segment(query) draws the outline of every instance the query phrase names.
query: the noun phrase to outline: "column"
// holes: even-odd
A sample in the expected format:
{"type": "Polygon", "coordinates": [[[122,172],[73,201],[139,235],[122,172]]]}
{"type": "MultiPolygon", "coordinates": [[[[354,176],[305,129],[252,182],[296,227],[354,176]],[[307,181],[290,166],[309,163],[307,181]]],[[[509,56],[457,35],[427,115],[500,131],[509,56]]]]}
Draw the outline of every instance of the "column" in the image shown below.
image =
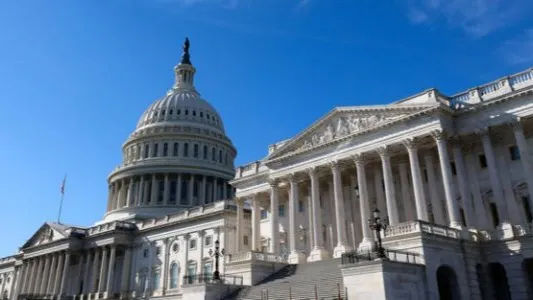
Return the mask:
{"type": "Polygon", "coordinates": [[[199,254],[197,262],[198,269],[198,273],[201,274],[202,274],[204,269],[203,266],[204,259],[203,261],[204,255],[204,240],[205,232],[204,230],[200,230],[198,233],[198,240],[199,254]]]}
{"type": "Polygon", "coordinates": [[[270,217],[271,235],[270,248],[270,252],[275,254],[279,254],[279,220],[278,215],[279,211],[279,206],[278,202],[279,196],[278,182],[276,180],[272,180],[268,183],[270,183],[270,208],[271,212],[270,217]]]}
{"type": "Polygon", "coordinates": [[[137,191],[137,204],[139,207],[143,203],[144,199],[143,200],[144,188],[144,175],[141,175],[139,181],[137,191]]]}
{"type": "Polygon", "coordinates": [[[390,152],[387,146],[378,149],[378,153],[381,157],[383,177],[384,181],[387,211],[389,222],[392,226],[399,224],[399,217],[398,210],[395,193],[394,183],[391,165],[390,158],[390,152]]]}
{"type": "MultiPolygon", "coordinates": [[[[379,209],[380,213],[380,218],[385,219],[387,214],[387,210],[385,200],[385,196],[384,194],[382,181],[383,179],[379,166],[375,168],[371,168],[373,171],[373,179],[374,191],[376,199],[376,206],[375,208],[379,209]]],[[[372,211],[372,206],[371,209],[372,211]]]]}
{"type": "Polygon", "coordinates": [[[82,294],[88,294],[90,291],[90,278],[89,276],[90,272],[91,260],[91,256],[95,257],[94,256],[94,254],[91,254],[91,250],[89,249],[86,254],[86,259],[84,269],[83,289],[82,294]]]}
{"type": "Polygon", "coordinates": [[[432,134],[436,142],[438,151],[441,173],[442,178],[444,187],[446,203],[447,210],[451,227],[461,227],[462,225],[459,207],[457,202],[455,198],[455,194],[454,187],[452,184],[452,175],[451,171],[450,162],[446,141],[447,137],[445,132],[441,130],[435,130],[432,134]]]}
{"type": "Polygon", "coordinates": [[[444,225],[446,224],[445,216],[442,209],[441,200],[439,193],[437,189],[437,181],[434,168],[433,161],[433,157],[430,153],[426,153],[423,157],[426,169],[428,180],[428,185],[430,200],[432,206],[432,210],[434,219],[434,223],[444,225]]]}
{"type": "Polygon", "coordinates": [[[181,190],[182,186],[182,178],[181,174],[179,174],[177,175],[176,186],[176,203],[179,205],[181,205],[181,198],[182,194],[181,190]]]}
{"type": "Polygon", "coordinates": [[[228,199],[228,186],[226,182],[225,181],[222,183],[223,191],[223,199],[228,199]]]}
{"type": "Polygon", "coordinates": [[[338,162],[331,162],[330,165],[331,171],[332,171],[334,196],[335,210],[336,225],[337,229],[337,244],[334,250],[333,257],[340,257],[344,253],[351,250],[351,248],[348,244],[347,240],[346,227],[346,223],[344,201],[341,172],[339,169],[338,162]]]}
{"type": "Polygon", "coordinates": [[[465,158],[467,171],[468,182],[470,186],[470,190],[472,194],[473,200],[473,204],[475,211],[475,218],[480,229],[492,229],[492,225],[489,219],[489,214],[487,210],[484,202],[481,195],[479,183],[478,178],[478,172],[476,166],[477,161],[474,155],[473,145],[469,145],[469,146],[465,152],[466,154],[465,158]]]}
{"type": "Polygon", "coordinates": [[[130,177],[129,179],[126,196],[126,205],[127,207],[132,206],[133,198],[133,177],[130,177]]]}
{"type": "Polygon", "coordinates": [[[62,270],[61,278],[58,296],[61,296],[65,294],[67,278],[69,278],[69,274],[70,256],[71,256],[70,252],[66,251],[64,254],[64,262],[62,270]]]}
{"type": "Polygon", "coordinates": [[[189,195],[188,196],[189,205],[194,205],[194,183],[195,179],[194,174],[190,174],[189,186],[188,191],[189,195]]]}
{"type": "Polygon", "coordinates": [[[32,288],[31,290],[32,285],[32,281],[34,276],[35,276],[35,259],[30,259],[28,263],[29,263],[29,265],[27,275],[27,279],[24,288],[23,292],[26,294],[31,294],[32,292],[32,288]]]}
{"type": "Polygon", "coordinates": [[[409,187],[408,175],[407,162],[399,162],[398,166],[400,177],[400,182],[402,198],[403,206],[405,214],[405,221],[411,221],[416,219],[415,212],[415,206],[413,205],[413,201],[410,194],[409,187]]]}
{"type": "Polygon", "coordinates": [[[113,292],[113,290],[114,268],[116,256],[116,247],[115,245],[111,245],[110,250],[110,255],[109,262],[108,266],[106,266],[108,271],[107,278],[106,289],[104,297],[105,298],[112,296],[113,292]]]}
{"type": "Polygon", "coordinates": [[[217,185],[217,178],[215,177],[213,177],[213,192],[212,190],[213,198],[213,202],[214,202],[218,200],[217,185]]]}
{"type": "Polygon", "coordinates": [[[207,176],[203,175],[202,176],[201,193],[200,192],[199,198],[200,204],[203,205],[207,203],[207,189],[206,191],[207,185],[207,176]]]}
{"type": "Polygon", "coordinates": [[[533,171],[531,165],[530,157],[529,153],[530,153],[529,149],[523,130],[522,124],[518,121],[513,123],[512,122],[512,127],[517,146],[519,150],[521,163],[524,171],[524,178],[527,184],[528,192],[529,196],[528,198],[530,211],[533,216],[533,171]]]}
{"type": "Polygon", "coordinates": [[[44,259],[42,256],[39,256],[38,259],[38,263],[36,273],[34,280],[32,291],[33,294],[39,294],[40,290],[40,283],[42,279],[42,273],[43,269],[44,259]]]}
{"type": "Polygon", "coordinates": [[[14,299],[17,299],[17,296],[24,293],[25,286],[26,286],[29,267],[29,262],[27,261],[23,261],[23,264],[22,275],[20,278],[20,283],[18,286],[17,294],[14,299]]]}
{"type": "Polygon", "coordinates": [[[468,180],[466,175],[466,171],[465,164],[461,149],[460,141],[456,139],[452,144],[452,151],[454,159],[456,169],[457,177],[457,183],[462,201],[467,225],[469,227],[477,227],[477,223],[474,214],[471,195],[468,187],[469,185],[468,180]]]}
{"type": "Polygon", "coordinates": [[[102,257],[101,262],[99,279],[98,290],[99,293],[103,293],[105,290],[105,282],[106,276],[107,262],[108,256],[107,258],[108,251],[107,247],[104,246],[102,250],[102,257]]]}
{"type": "Polygon", "coordinates": [[[368,191],[366,175],[365,166],[366,163],[362,154],[358,154],[353,157],[356,165],[357,178],[358,182],[359,192],[360,212],[361,218],[361,225],[363,237],[361,242],[359,245],[358,250],[362,251],[371,250],[373,243],[372,233],[369,226],[368,221],[370,217],[370,213],[368,199],[368,191]]]}
{"type": "Polygon", "coordinates": [[[235,247],[235,252],[237,253],[241,252],[242,248],[242,241],[243,221],[243,200],[239,198],[235,200],[237,208],[236,222],[236,226],[235,247]]]}
{"type": "Polygon", "coordinates": [[[50,262],[51,258],[50,255],[46,255],[45,260],[44,267],[42,275],[42,278],[40,283],[39,294],[46,294],[46,289],[48,281],[49,275],[50,262]]]}
{"type": "Polygon", "coordinates": [[[127,298],[128,290],[129,292],[130,272],[131,266],[132,250],[130,247],[126,247],[125,251],[124,262],[123,260],[121,279],[121,292],[122,298],[127,298]]]}
{"type": "Polygon", "coordinates": [[[18,273],[16,275],[14,280],[15,280],[14,292],[11,297],[12,300],[14,300],[18,299],[20,294],[21,294],[22,288],[23,283],[24,285],[25,279],[25,275],[27,272],[27,265],[23,262],[19,269],[18,273]]]}
{"type": "Polygon", "coordinates": [[[99,292],[98,291],[97,280],[98,272],[98,268],[100,257],[101,252],[102,252],[100,248],[96,248],[95,247],[94,252],[93,266],[91,274],[90,292],[95,293],[99,292]]]}
{"type": "Polygon", "coordinates": [[[169,175],[167,172],[164,177],[164,190],[163,203],[164,205],[168,205],[170,193],[169,180],[169,175]]]}
{"type": "Polygon", "coordinates": [[[298,183],[295,179],[293,174],[291,174],[288,179],[289,181],[289,201],[288,205],[289,215],[289,242],[290,252],[288,258],[288,262],[291,264],[296,264],[305,262],[305,257],[303,253],[297,249],[296,244],[297,240],[296,235],[296,216],[299,198],[299,190],[298,183]]]}
{"type": "MultiPolygon", "coordinates": [[[[179,278],[180,284],[178,285],[182,288],[184,283],[183,280],[184,276],[183,275],[187,276],[189,275],[187,270],[188,264],[188,243],[190,236],[189,234],[185,234],[182,238],[182,246],[179,248],[183,249],[183,261],[184,265],[180,266],[183,271],[179,278]]],[[[223,245],[223,243],[220,244],[223,245]]]]}
{"type": "Polygon", "coordinates": [[[251,199],[251,206],[252,212],[251,217],[252,225],[251,223],[252,231],[252,243],[251,250],[254,251],[258,251],[261,249],[260,238],[260,209],[258,205],[258,201],[257,195],[253,195],[251,199]]]}
{"type": "Polygon", "coordinates": [[[113,208],[113,202],[112,204],[113,196],[113,189],[112,184],[109,184],[108,187],[108,196],[107,207],[107,211],[111,211],[113,208]]]}
{"type": "Polygon", "coordinates": [[[152,174],[151,188],[150,205],[155,205],[157,204],[158,190],[157,180],[157,176],[156,174],[152,174]]]}
{"type": "Polygon", "coordinates": [[[65,260],[64,262],[65,257],[62,253],[58,253],[58,264],[55,270],[54,282],[53,287],[53,293],[51,294],[57,295],[59,294],[62,277],[62,273],[64,266],[65,260]]]}
{"type": "Polygon", "coordinates": [[[403,142],[407,149],[409,158],[413,187],[417,216],[417,220],[428,221],[427,208],[423,187],[422,178],[420,170],[419,161],[418,157],[417,140],[413,139],[408,139],[403,142]]]}
{"type": "Polygon", "coordinates": [[[45,289],[45,294],[51,294],[52,292],[52,290],[56,266],[57,256],[54,252],[52,255],[51,253],[51,262],[49,267],[48,280],[45,289]]]}
{"type": "Polygon", "coordinates": [[[164,241],[164,257],[163,262],[161,266],[161,280],[160,284],[162,292],[162,295],[165,295],[168,287],[169,264],[170,246],[170,238],[165,238],[164,241]]]}
{"type": "Polygon", "coordinates": [[[320,203],[320,199],[319,180],[316,167],[314,167],[307,170],[310,179],[311,187],[310,185],[312,206],[313,221],[313,247],[307,260],[310,262],[322,260],[328,257],[329,254],[324,247],[321,233],[322,223],[320,203]]]}
{"type": "Polygon", "coordinates": [[[478,133],[480,134],[483,147],[487,164],[491,186],[495,203],[497,205],[499,217],[501,223],[509,223],[509,216],[508,211],[506,205],[504,201],[504,196],[503,191],[500,180],[498,176],[498,172],[496,164],[496,160],[493,149],[488,130],[482,130],[478,133]]]}

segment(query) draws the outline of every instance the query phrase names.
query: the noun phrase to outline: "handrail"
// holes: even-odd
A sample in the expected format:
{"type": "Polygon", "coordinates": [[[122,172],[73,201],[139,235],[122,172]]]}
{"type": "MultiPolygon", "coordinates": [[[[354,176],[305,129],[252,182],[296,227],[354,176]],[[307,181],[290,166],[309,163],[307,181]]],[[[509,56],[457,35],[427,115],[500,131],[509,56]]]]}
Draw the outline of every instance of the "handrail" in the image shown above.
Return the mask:
{"type": "Polygon", "coordinates": [[[228,285],[236,285],[243,286],[243,276],[237,275],[225,275],[227,274],[220,275],[220,280],[215,280],[212,273],[200,273],[202,274],[188,275],[183,276],[183,285],[189,285],[207,283],[220,283],[228,285]]]}

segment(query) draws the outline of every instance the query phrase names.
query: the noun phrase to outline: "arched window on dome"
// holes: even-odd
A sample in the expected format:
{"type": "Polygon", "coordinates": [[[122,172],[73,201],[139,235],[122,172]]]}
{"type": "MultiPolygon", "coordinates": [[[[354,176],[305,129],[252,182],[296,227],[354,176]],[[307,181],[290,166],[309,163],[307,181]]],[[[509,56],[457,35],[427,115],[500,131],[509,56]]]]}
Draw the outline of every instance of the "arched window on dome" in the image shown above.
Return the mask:
{"type": "Polygon", "coordinates": [[[188,110],[186,108],[185,113],[185,115],[188,115],[188,110]]]}
{"type": "Polygon", "coordinates": [[[166,156],[164,157],[168,156],[168,143],[164,143],[163,148],[163,156],[166,156]]]}
{"type": "Polygon", "coordinates": [[[200,111],[200,117],[203,118],[203,112],[200,111]]]}
{"type": "Polygon", "coordinates": [[[222,150],[219,150],[219,163],[222,163],[223,159],[223,157],[222,150]]]}
{"type": "Polygon", "coordinates": [[[196,116],[196,112],[197,111],[193,110],[192,115],[195,116],[196,116]]]}
{"type": "Polygon", "coordinates": [[[141,157],[141,149],[142,149],[140,145],[137,145],[137,155],[136,159],[139,160],[141,157]]]}
{"type": "Polygon", "coordinates": [[[199,156],[199,146],[198,144],[194,144],[194,151],[193,155],[194,153],[194,158],[198,158],[199,156]]]}
{"type": "Polygon", "coordinates": [[[179,108],[177,111],[177,115],[180,115],[181,114],[181,110],[179,108]]]}
{"type": "Polygon", "coordinates": [[[144,157],[145,159],[148,158],[149,154],[149,144],[145,144],[144,151],[144,157]]]}
{"type": "Polygon", "coordinates": [[[184,144],[183,155],[184,157],[188,157],[188,151],[189,153],[188,149],[189,151],[188,145],[189,147],[188,143],[186,143],[184,144]]]}
{"type": "Polygon", "coordinates": [[[216,150],[213,146],[212,151],[212,160],[215,161],[216,161],[216,150]]]}
{"type": "Polygon", "coordinates": [[[170,283],[169,285],[171,289],[175,289],[178,288],[179,272],[180,271],[179,268],[178,264],[176,262],[172,262],[171,266],[169,271],[170,283]]]}
{"type": "Polygon", "coordinates": [[[209,121],[210,117],[209,113],[206,113],[206,116],[209,121]]]}
{"type": "Polygon", "coordinates": [[[153,151],[152,156],[153,157],[157,157],[158,155],[158,143],[154,143],[153,151]]]}
{"type": "Polygon", "coordinates": [[[179,148],[179,145],[176,141],[173,146],[173,156],[178,156],[179,150],[178,152],[179,148]]]}
{"type": "Polygon", "coordinates": [[[208,149],[207,145],[204,145],[203,148],[203,159],[207,160],[208,158],[208,149]]]}

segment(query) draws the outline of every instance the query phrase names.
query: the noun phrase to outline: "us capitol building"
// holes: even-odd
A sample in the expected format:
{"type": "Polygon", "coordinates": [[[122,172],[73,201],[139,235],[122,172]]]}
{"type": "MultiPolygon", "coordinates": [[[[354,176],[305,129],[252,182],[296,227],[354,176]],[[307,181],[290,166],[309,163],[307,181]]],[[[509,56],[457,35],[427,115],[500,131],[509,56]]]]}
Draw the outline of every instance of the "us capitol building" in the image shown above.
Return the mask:
{"type": "Polygon", "coordinates": [[[223,120],[212,105],[201,97],[194,87],[195,70],[190,59],[187,39],[181,61],[175,68],[175,84],[165,95],[149,106],[122,147],[123,161],[107,178],[109,188],[106,211],[102,220],[88,227],[46,221],[15,255],[0,259],[0,299],[376,299],[533,299],[533,156],[533,68],[450,96],[431,89],[387,105],[336,107],[296,136],[269,146],[267,157],[243,166],[233,167],[237,152],[224,128],[223,120]],[[221,278],[212,275],[217,268],[221,278]]]}

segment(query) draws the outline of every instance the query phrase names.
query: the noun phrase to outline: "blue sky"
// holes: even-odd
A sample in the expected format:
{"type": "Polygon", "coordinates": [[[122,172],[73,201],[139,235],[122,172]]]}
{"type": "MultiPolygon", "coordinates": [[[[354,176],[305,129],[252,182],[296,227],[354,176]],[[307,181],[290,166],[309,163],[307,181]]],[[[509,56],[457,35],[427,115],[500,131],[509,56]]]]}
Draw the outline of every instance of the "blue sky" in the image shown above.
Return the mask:
{"type": "Polygon", "coordinates": [[[336,106],[389,103],[431,87],[450,94],[533,66],[533,2],[526,0],[337,1],[333,0],[152,0],[62,1],[13,0],[0,2],[0,167],[1,214],[0,223],[0,256],[13,254],[44,221],[56,219],[59,197],[59,186],[64,174],[68,173],[63,218],[64,223],[89,225],[103,217],[107,195],[106,175],[122,160],[120,148],[145,108],[173,84],[172,68],[179,59],[183,37],[191,38],[191,59],[197,70],[196,85],[201,94],[215,106],[223,117],[227,133],[238,149],[237,165],[265,156],[268,144],[293,136],[336,106]]]}

